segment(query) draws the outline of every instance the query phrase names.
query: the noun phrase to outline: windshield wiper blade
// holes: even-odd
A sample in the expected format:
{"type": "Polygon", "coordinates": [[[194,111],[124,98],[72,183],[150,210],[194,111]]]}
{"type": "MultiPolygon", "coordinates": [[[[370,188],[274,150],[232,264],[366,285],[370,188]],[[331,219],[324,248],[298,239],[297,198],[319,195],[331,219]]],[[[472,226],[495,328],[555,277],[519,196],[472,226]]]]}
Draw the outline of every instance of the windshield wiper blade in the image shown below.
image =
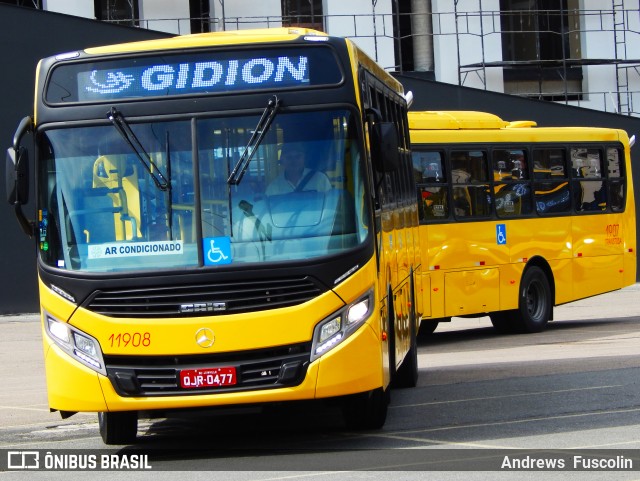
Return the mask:
{"type": "Polygon", "coordinates": [[[241,182],[248,166],[264,137],[276,115],[281,103],[280,99],[274,95],[269,100],[266,107],[261,116],[251,137],[248,142],[242,155],[234,167],[227,181],[228,184],[237,185],[241,182]]]}
{"type": "Polygon", "coordinates": [[[107,118],[109,119],[121,136],[129,145],[149,174],[159,190],[166,191],[170,188],[170,183],[162,173],[157,165],[146,151],[137,137],[132,130],[122,114],[113,106],[107,114],[107,118]]]}

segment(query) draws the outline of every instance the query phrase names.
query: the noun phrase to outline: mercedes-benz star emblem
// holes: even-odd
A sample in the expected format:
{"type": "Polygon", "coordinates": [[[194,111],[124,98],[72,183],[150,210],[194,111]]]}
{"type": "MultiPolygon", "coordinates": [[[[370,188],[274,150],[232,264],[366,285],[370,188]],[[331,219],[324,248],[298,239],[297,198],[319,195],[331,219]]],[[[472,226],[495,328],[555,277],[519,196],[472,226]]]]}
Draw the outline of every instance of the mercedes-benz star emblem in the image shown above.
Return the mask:
{"type": "Polygon", "coordinates": [[[214,333],[211,329],[204,327],[206,328],[200,328],[196,333],[195,338],[197,344],[203,348],[209,348],[213,345],[215,341],[215,337],[214,333]]]}

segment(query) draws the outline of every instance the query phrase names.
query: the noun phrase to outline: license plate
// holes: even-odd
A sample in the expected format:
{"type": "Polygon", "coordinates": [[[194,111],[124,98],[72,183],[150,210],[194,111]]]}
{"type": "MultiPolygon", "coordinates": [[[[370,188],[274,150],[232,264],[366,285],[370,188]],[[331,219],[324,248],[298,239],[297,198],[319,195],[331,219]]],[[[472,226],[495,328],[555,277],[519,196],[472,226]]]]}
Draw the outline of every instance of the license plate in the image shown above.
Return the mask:
{"type": "Polygon", "coordinates": [[[218,387],[235,385],[237,381],[236,376],[236,371],[235,367],[221,367],[217,368],[193,369],[185,369],[180,371],[180,379],[181,387],[189,389],[194,388],[218,387]]]}

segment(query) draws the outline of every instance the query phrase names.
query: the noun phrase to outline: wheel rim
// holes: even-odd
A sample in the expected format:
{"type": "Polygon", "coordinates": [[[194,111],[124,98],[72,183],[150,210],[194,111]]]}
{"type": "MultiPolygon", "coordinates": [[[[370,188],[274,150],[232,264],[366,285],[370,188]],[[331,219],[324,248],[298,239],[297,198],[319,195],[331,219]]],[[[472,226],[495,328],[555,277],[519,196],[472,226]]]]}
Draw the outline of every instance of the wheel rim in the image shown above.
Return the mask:
{"type": "Polygon", "coordinates": [[[545,292],[540,282],[532,282],[529,286],[526,292],[526,299],[527,311],[531,319],[537,321],[543,318],[546,303],[545,292]]]}

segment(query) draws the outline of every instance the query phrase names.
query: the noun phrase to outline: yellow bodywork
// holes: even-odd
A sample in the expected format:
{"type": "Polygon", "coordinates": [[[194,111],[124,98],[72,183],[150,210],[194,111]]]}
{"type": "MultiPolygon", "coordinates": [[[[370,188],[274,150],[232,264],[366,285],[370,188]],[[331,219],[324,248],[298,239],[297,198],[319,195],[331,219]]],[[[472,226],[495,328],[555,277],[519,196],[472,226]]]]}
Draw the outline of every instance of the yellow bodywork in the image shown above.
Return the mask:
{"type": "Polygon", "coordinates": [[[40,283],[41,306],[46,306],[43,316],[44,351],[49,402],[50,408],[65,411],[110,411],[168,409],[323,398],[371,390],[388,384],[388,365],[384,365],[379,311],[375,309],[369,319],[347,340],[310,364],[303,382],[294,387],[227,393],[182,396],[138,397],[122,397],[117,394],[108,378],[79,363],[52,342],[44,325],[45,315],[50,315],[59,320],[69,319],[70,325],[97,338],[104,355],[147,356],[228,353],[311,341],[315,324],[345,305],[340,298],[354,300],[373,286],[371,281],[376,275],[374,260],[335,289],[339,296],[330,291],[302,305],[281,309],[242,314],[174,319],[115,319],[97,315],[80,308],[74,312],[74,305],[40,283]],[[209,327],[215,334],[215,342],[210,349],[201,348],[196,342],[196,332],[203,327],[209,327]],[[116,335],[136,332],[149,341],[147,346],[130,343],[127,347],[114,341],[116,335]]]}
{"type": "Polygon", "coordinates": [[[555,306],[621,288],[636,283],[636,221],[629,139],[625,131],[613,129],[573,127],[537,127],[535,122],[527,121],[507,122],[492,114],[481,112],[450,111],[446,112],[409,112],[409,125],[413,148],[460,149],[466,145],[476,146],[503,145],[509,148],[537,143],[548,145],[553,142],[595,142],[620,143],[624,148],[626,203],[624,212],[589,215],[572,215],[481,220],[470,222],[449,222],[420,225],[420,241],[423,271],[422,275],[424,318],[441,318],[516,309],[521,278],[526,267],[533,258],[541,259],[550,269],[555,306]],[[496,224],[505,224],[508,241],[506,245],[497,245],[496,224]]]}
{"type": "MultiPolygon", "coordinates": [[[[325,398],[388,388],[391,376],[388,336],[387,286],[392,286],[397,320],[396,362],[400,364],[411,346],[410,312],[414,298],[409,280],[415,267],[417,289],[422,289],[422,278],[418,267],[420,257],[416,205],[384,215],[383,232],[379,233],[380,258],[373,257],[363,266],[344,266],[351,273],[329,291],[312,300],[297,306],[241,314],[171,318],[112,318],[91,312],[65,299],[41,281],[39,287],[42,312],[44,353],[49,402],[50,409],[71,412],[143,411],[325,398]],[[144,357],[231,353],[312,342],[315,326],[344,306],[357,300],[371,289],[374,293],[371,316],[346,340],[309,364],[303,381],[297,386],[282,388],[263,388],[233,392],[139,397],[124,397],[119,395],[108,378],[79,362],[53,342],[46,326],[48,315],[96,339],[103,354],[144,357]],[[201,348],[196,341],[196,332],[205,326],[215,333],[215,341],[210,349],[201,348]],[[146,341],[124,345],[115,341],[126,333],[146,341]]],[[[147,52],[167,50],[184,51],[193,48],[293,41],[301,36],[322,37],[327,34],[301,28],[277,29],[210,33],[91,48],[84,50],[89,55],[147,52]]],[[[127,240],[139,236],[141,204],[132,190],[138,179],[128,177],[127,167],[115,156],[96,158],[92,188],[106,191],[113,204],[117,240],[127,240]]],[[[358,104],[358,68],[360,64],[385,82],[389,89],[402,96],[402,85],[385,72],[347,39],[356,93],[354,103],[358,104]]],[[[420,309],[421,299],[415,299],[420,309]]]]}

